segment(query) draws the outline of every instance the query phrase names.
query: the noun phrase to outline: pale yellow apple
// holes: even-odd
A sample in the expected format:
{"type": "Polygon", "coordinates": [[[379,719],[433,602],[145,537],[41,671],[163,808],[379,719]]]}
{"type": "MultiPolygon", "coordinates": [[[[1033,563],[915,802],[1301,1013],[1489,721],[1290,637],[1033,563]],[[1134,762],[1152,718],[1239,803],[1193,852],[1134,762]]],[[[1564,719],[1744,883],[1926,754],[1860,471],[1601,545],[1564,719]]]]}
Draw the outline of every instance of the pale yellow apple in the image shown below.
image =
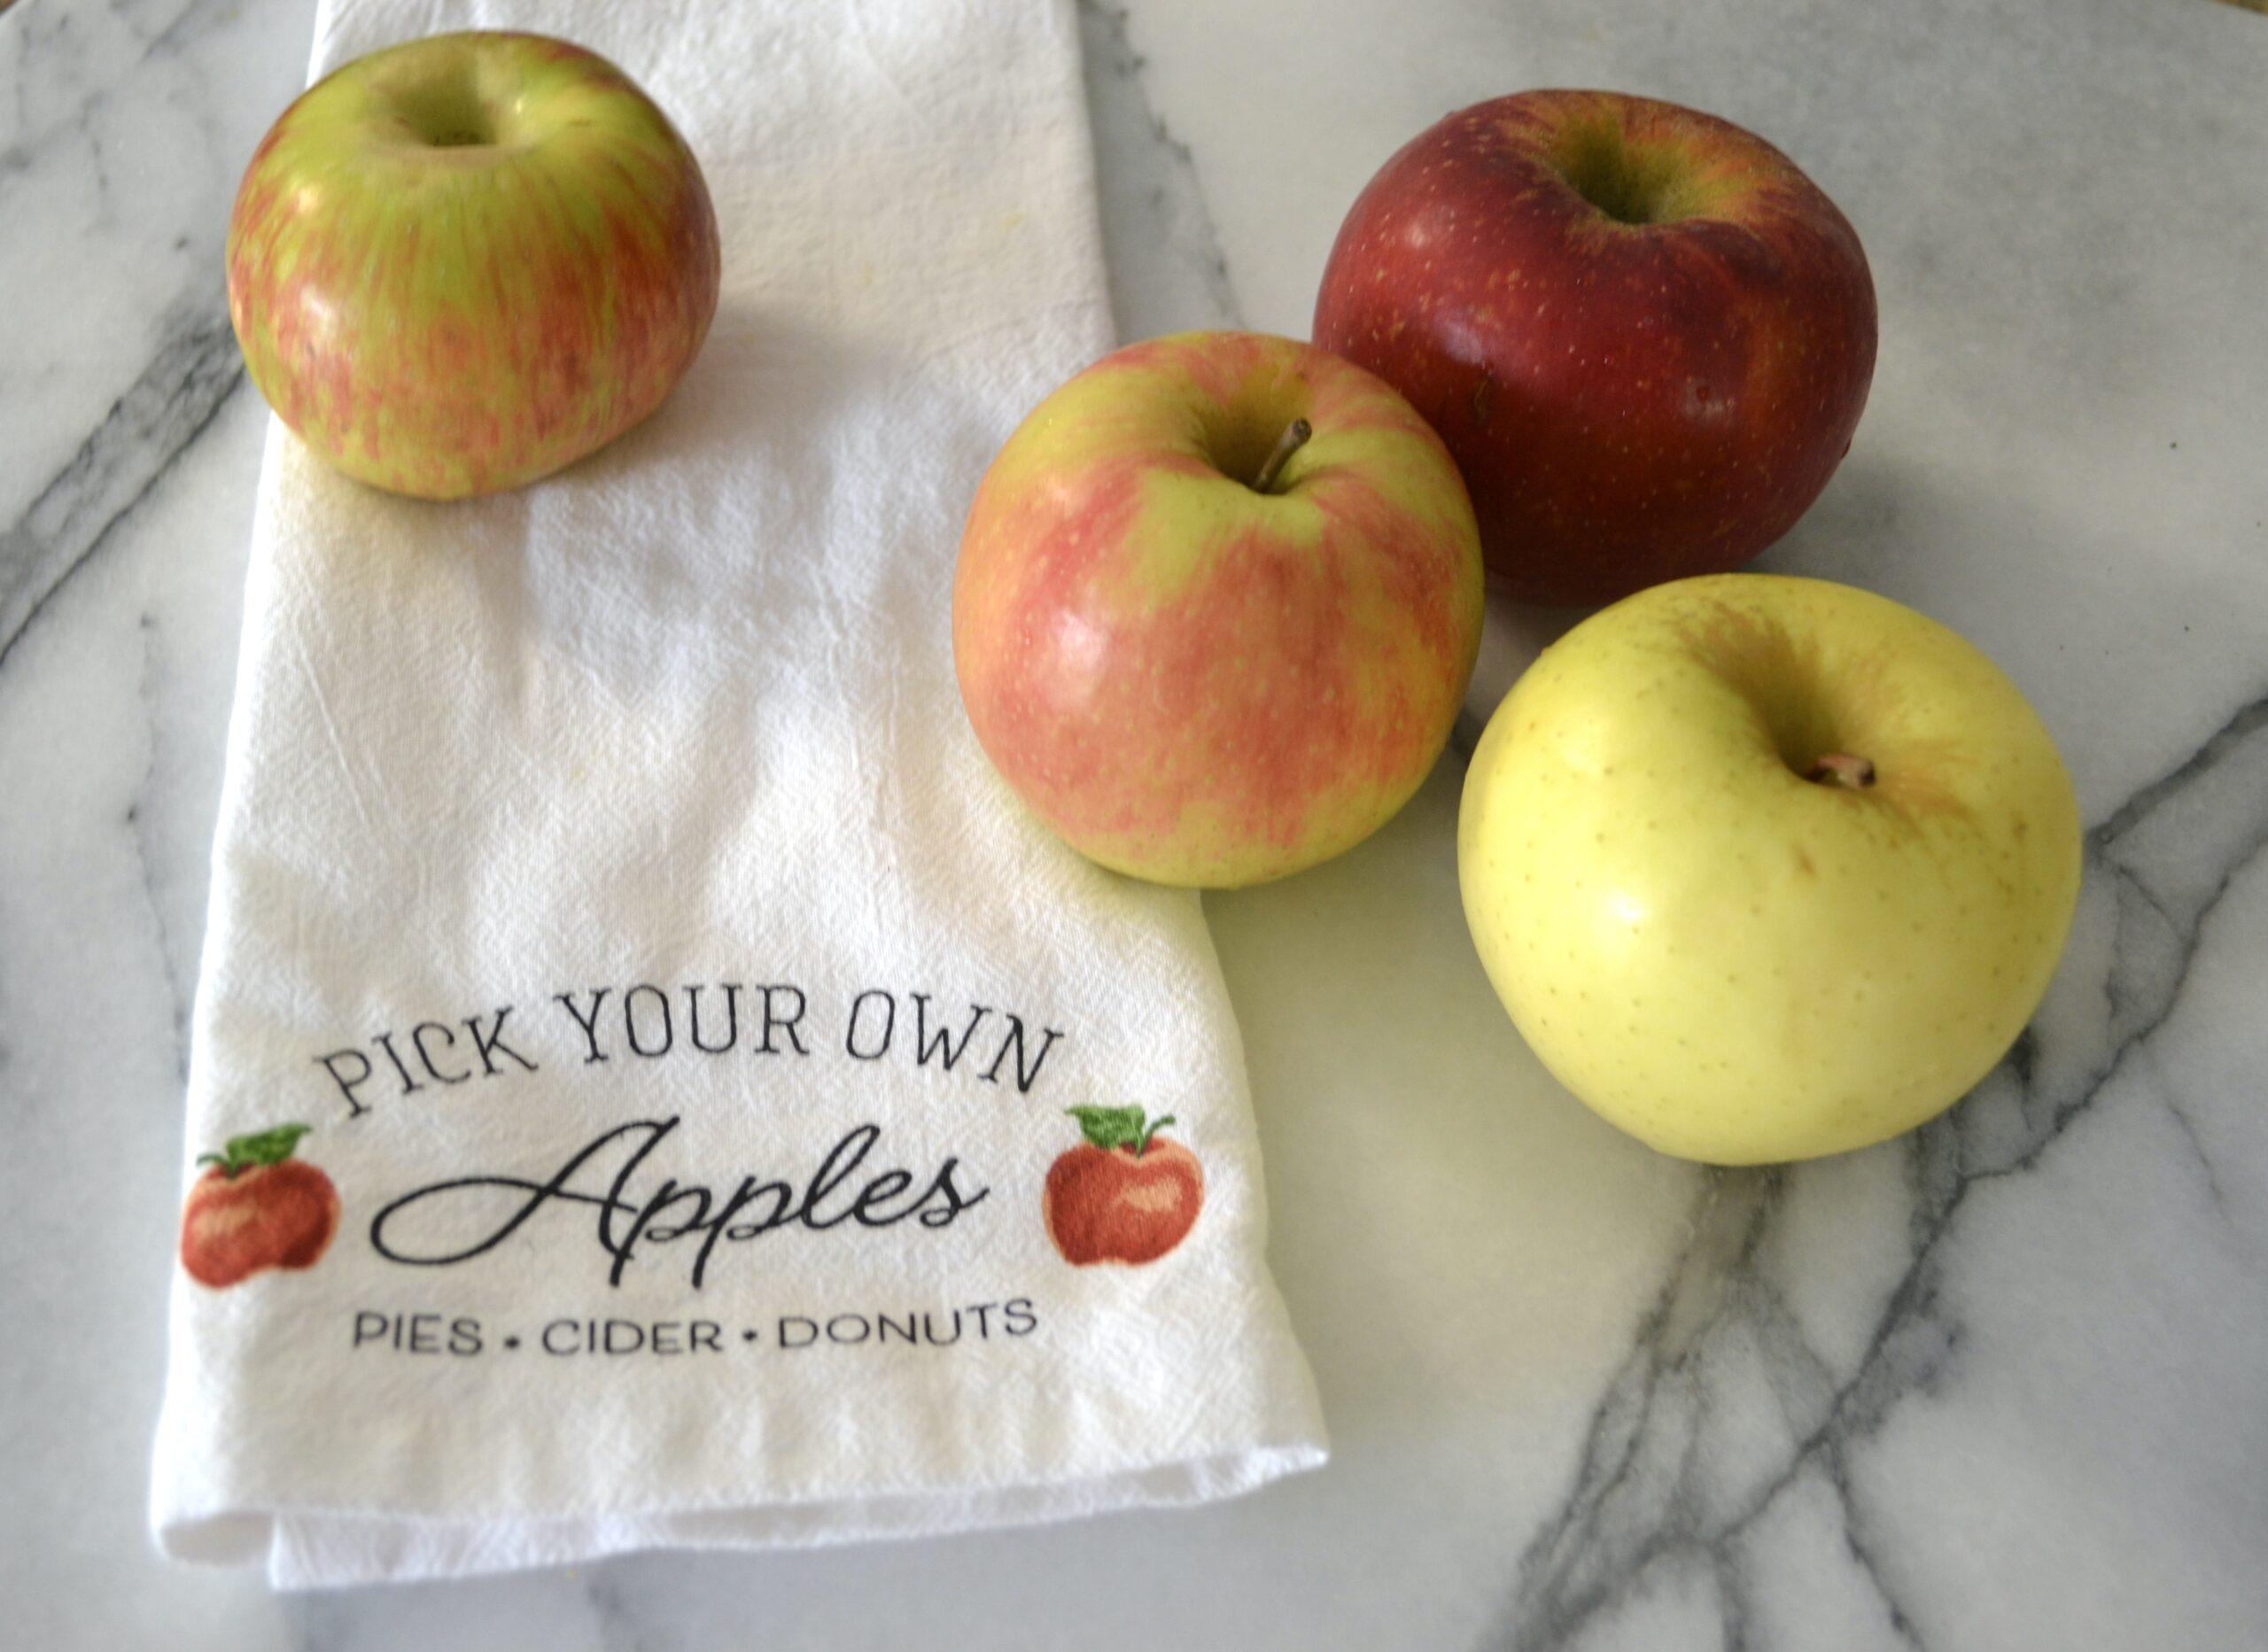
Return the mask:
{"type": "Polygon", "coordinates": [[[1726,1165],[1798,1160],[1866,1146],[1925,1122],[1966,1093],[2007,1052],[2046,991],[2070,927],[2078,886],[2081,835],[2071,784],[2048,733],[2006,674],[1953,632],[1888,599],[1827,581],[1734,573],[1678,581],[1641,593],[1588,619],[1542,655],[1497,710],[1476,752],[1462,799],[1458,861],[1465,914],[1487,973],[1522,1034],[1554,1075],[1603,1117],[1667,1154],[1726,1165]]]}

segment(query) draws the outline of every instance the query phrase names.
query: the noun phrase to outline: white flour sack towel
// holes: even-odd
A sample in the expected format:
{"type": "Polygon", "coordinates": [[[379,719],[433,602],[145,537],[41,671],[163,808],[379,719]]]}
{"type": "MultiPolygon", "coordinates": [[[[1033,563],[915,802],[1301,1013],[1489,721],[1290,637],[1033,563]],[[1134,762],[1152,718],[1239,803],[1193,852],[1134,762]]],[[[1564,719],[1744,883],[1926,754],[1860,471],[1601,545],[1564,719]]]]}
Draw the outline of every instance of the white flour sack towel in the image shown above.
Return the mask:
{"type": "Polygon", "coordinates": [[[984,762],[959,704],[950,660],[950,591],[960,522],[984,465],[1029,407],[1111,343],[1069,0],[336,0],[319,19],[315,69],[445,28],[534,28],[596,50],[649,90],[700,157],[721,223],[724,293],[703,353],[658,413],[597,455],[523,492],[444,506],[392,497],[332,475],[279,426],[264,456],[189,1077],[182,1238],[152,1491],[157,1540],[179,1558],[265,1564],[284,1587],[495,1571],[656,1546],[781,1547],[952,1531],[1226,1497],[1324,1458],[1312,1383],[1265,1265],[1262,1173],[1239,1038],[1197,900],[1093,869],[1025,817],[984,762]]]}

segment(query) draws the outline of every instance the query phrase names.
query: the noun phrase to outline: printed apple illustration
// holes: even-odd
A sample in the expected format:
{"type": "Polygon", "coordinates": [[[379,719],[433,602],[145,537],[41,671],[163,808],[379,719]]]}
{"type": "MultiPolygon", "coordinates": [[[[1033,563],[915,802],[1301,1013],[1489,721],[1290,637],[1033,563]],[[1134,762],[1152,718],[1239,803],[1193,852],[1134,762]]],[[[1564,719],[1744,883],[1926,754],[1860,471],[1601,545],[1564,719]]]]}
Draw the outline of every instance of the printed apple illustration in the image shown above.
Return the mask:
{"type": "Polygon", "coordinates": [[[1078,1267],[1108,1261],[1136,1265],[1154,1261],[1180,1245],[1198,1219],[1204,1185],[1200,1163],[1187,1149],[1156,1134],[1175,1121],[1170,1113],[1147,1123],[1143,1108],[1082,1106],[1066,1110],[1077,1120],[1085,1140],[1057,1159],[1045,1177],[1042,1213],[1050,1237],[1066,1260],[1078,1267]]]}
{"type": "Polygon", "coordinates": [[[311,1126],[293,1123],[229,1139],[221,1154],[202,1154],[197,1162],[212,1166],[191,1187],[183,1213],[180,1245],[182,1264],[193,1279],[213,1288],[227,1287],[268,1268],[303,1269],[313,1266],[325,1252],[337,1229],[341,1204],[333,1183],[321,1169],[291,1155],[311,1126]]]}
{"type": "Polygon", "coordinates": [[[652,413],[695,357],[718,300],[719,247],[712,206],[696,160],[662,112],[614,65],[568,43],[522,33],[445,34],[375,52],[342,66],[298,98],[263,138],[240,184],[225,248],[231,317],[252,379],[284,422],[322,458],[353,477],[395,492],[442,500],[517,487],[587,455],[652,413]]]}
{"type": "Polygon", "coordinates": [[[1391,818],[1425,778],[1445,744],[1478,651],[1484,590],[1477,534],[1463,485],[1439,439],[1402,399],[1374,376],[1305,344],[1243,332],[1164,337],[1116,352],[1057,390],[1016,430],[983,477],[965,527],[953,597],[953,652],[963,701],[982,748],[1021,800],[1075,848],[1107,867],[1163,883],[1231,888],[1285,875],[1348,849],[1391,818]]]}
{"type": "Polygon", "coordinates": [[[2075,911],[2082,847],[2073,788],[2050,736],[2016,688],[1981,652],[1938,623],[1883,597],[1822,580],[1730,574],[1651,588],[1589,618],[1542,654],[1498,709],[1476,751],[1462,801],[1457,855],[1465,913],[1487,975],[1537,1056],[1568,1089],[1611,1121],[1668,1154],[1726,1165],[1793,1160],[1862,1147],[1923,1123],[1966,1093],[2006,1052],[2038,1004],[2054,969],[2075,911]]]}
{"type": "Polygon", "coordinates": [[[1439,430],[1470,486],[1490,571],[1511,597],[1544,604],[1597,604],[1672,578],[1735,569],[1783,535],[1816,498],[1848,448],[1868,391],[1877,344],[1875,291],[1857,235],[1829,198],[1775,147],[1729,122],[1666,103],[1606,92],[1539,90],[1486,102],[1445,118],[1393,157],[1357,198],[1330,255],[1314,316],[1315,340],[1386,378],[1439,430]]]}

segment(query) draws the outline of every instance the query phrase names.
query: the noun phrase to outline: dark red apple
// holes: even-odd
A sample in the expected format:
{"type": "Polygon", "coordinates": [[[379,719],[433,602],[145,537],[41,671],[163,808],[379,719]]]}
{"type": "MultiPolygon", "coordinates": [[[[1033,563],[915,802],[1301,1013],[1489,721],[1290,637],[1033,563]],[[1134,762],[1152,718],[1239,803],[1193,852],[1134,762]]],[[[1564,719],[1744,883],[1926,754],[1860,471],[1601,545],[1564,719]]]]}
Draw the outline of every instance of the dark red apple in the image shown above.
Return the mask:
{"type": "Polygon", "coordinates": [[[1432,423],[1457,461],[1473,500],[1489,570],[1513,598],[1548,604],[1598,604],[1666,579],[1736,568],[1783,535],[1817,496],[1849,446],[1871,379],[1877,338],[1875,293],[1859,237],[1830,199],[1774,146],[1729,122],[1667,103],[1600,91],[1537,90],[1492,100],[1446,117],[1392,157],[1354,204],[1328,260],[1315,314],[1314,341],[1386,378],[1432,423]]]}
{"type": "Polygon", "coordinates": [[[229,1139],[222,1154],[203,1154],[198,1162],[212,1166],[193,1185],[184,1206],[179,1251],[184,1269],[201,1284],[221,1289],[268,1268],[301,1269],[311,1267],[322,1256],[337,1229],[341,1202],[331,1181],[320,1168],[291,1156],[299,1140],[311,1129],[304,1124],[291,1124],[229,1139]]]}
{"type": "Polygon", "coordinates": [[[1068,1110],[1079,1121],[1085,1141],[1059,1156],[1045,1177],[1042,1216],[1051,1238],[1066,1260],[1079,1266],[1107,1261],[1138,1265],[1157,1260],[1178,1245],[1193,1226],[1201,1206],[1203,1179],[1199,1160],[1180,1144],[1156,1138],[1156,1132],[1174,1121],[1170,1114],[1146,1124],[1142,1108],[1082,1106],[1068,1110]]]}

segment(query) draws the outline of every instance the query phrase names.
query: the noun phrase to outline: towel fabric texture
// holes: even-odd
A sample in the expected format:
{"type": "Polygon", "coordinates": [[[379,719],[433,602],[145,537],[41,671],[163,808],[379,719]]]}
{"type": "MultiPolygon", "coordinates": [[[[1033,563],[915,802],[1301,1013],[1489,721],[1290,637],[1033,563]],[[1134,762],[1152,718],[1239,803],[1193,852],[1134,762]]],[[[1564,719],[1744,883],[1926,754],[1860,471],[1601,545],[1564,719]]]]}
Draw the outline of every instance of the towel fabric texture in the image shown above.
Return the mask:
{"type": "Polygon", "coordinates": [[[334,0],[319,17],[314,69],[447,28],[526,28],[575,40],[619,64],[668,112],[703,164],[723,234],[723,298],[703,353],[660,412],[599,454],[521,492],[441,507],[385,495],[334,476],[278,426],[265,451],[193,1038],[184,1160],[239,1143],[234,1170],[184,1165],[187,1212],[152,1489],[157,1539],[181,1558],[265,1564],[287,1586],[498,1571],[655,1546],[774,1547],[950,1531],[1223,1497],[1324,1459],[1314,1387],[1265,1265],[1261,1164],[1238,1034],[1197,900],[1093,869],[1025,817],[983,761],[958,703],[950,658],[949,597],[959,521],[986,461],[1027,409],[1111,342],[1074,17],[1068,0],[334,0]]]}

